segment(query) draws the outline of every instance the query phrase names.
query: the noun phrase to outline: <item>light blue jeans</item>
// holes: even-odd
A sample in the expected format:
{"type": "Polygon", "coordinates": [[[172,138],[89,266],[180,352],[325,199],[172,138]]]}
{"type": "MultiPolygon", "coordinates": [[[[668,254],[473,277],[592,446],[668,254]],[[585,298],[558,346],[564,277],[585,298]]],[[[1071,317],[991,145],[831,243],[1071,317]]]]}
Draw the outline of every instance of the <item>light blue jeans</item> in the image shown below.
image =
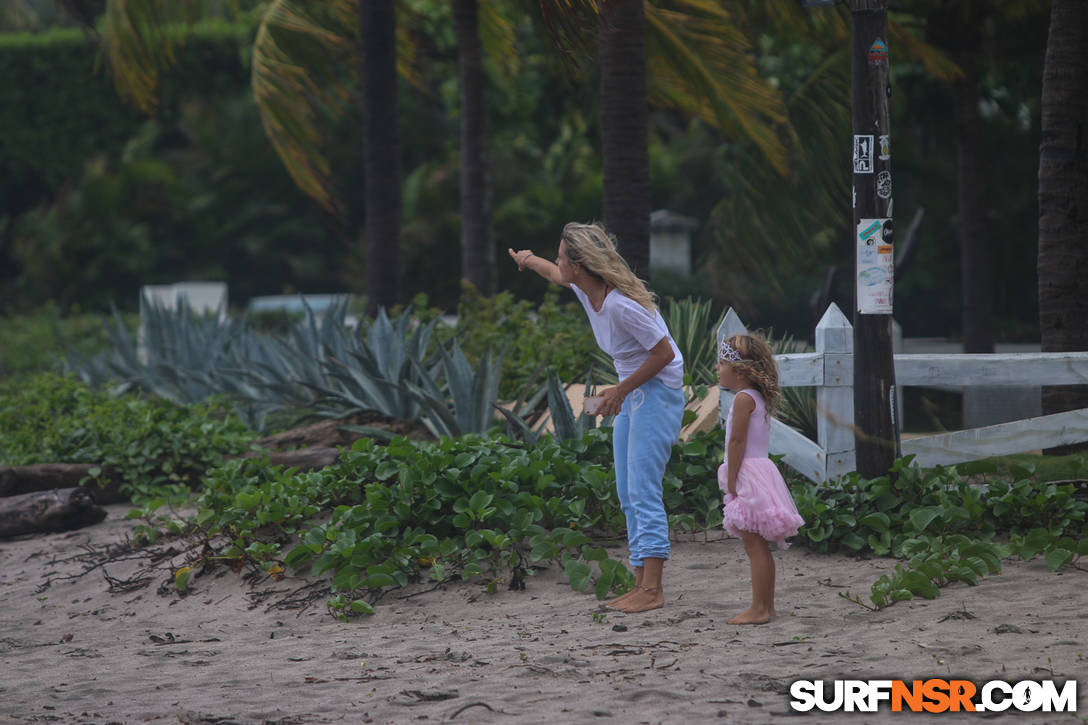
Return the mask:
{"type": "Polygon", "coordinates": [[[617,492],[626,520],[631,567],[641,567],[643,558],[669,558],[670,546],[667,515],[664,507],[662,481],[672,446],[678,438],[682,420],[685,399],[682,389],[669,388],[656,377],[629,393],[613,423],[613,445],[617,492]]]}

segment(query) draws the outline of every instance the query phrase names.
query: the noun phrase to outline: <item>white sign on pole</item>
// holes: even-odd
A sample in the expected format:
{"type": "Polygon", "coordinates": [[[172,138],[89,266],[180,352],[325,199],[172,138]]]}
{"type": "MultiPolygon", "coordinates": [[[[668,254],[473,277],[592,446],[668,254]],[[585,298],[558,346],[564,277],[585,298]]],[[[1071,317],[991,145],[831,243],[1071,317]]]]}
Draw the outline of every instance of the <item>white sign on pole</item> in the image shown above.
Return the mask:
{"type": "Polygon", "coordinates": [[[891,218],[879,218],[877,219],[860,219],[857,230],[856,289],[856,302],[858,312],[862,314],[892,314],[894,259],[892,240],[891,218]]]}
{"type": "Polygon", "coordinates": [[[853,172],[856,174],[871,174],[874,170],[874,135],[854,135],[853,166],[853,172]]]}

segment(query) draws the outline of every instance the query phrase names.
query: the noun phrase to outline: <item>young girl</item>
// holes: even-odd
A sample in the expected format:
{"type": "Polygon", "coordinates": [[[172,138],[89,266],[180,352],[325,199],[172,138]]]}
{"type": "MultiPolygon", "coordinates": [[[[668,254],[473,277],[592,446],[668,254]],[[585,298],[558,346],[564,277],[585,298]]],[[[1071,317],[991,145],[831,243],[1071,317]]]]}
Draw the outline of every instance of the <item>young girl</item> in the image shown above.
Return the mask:
{"type": "Polygon", "coordinates": [[[635,573],[635,588],[605,605],[623,612],[641,612],[658,608],[664,605],[662,582],[663,564],[670,554],[668,523],[663,501],[663,473],[679,433],[685,401],[682,389],[683,359],[654,303],[654,297],[618,252],[614,238],[600,225],[570,223],[564,227],[555,264],[527,250],[507,250],[520,269],[529,269],[552,282],[570,288],[583,305],[599,347],[612,357],[620,383],[603,391],[594,415],[613,416],[613,447],[617,494],[626,519],[630,561],[635,573]]]}
{"type": "Polygon", "coordinates": [[[725,494],[722,525],[729,533],[742,539],[750,562],[752,585],[752,602],[747,610],[727,621],[732,624],[760,624],[768,622],[776,614],[774,605],[775,565],[768,543],[771,539],[781,548],[787,548],[786,538],[795,535],[804,522],[777,467],[768,457],[770,421],[780,399],[778,376],[772,349],[764,340],[748,335],[735,335],[723,340],[719,347],[718,378],[720,386],[736,393],[726,424],[726,457],[718,472],[719,485],[725,494]]]}

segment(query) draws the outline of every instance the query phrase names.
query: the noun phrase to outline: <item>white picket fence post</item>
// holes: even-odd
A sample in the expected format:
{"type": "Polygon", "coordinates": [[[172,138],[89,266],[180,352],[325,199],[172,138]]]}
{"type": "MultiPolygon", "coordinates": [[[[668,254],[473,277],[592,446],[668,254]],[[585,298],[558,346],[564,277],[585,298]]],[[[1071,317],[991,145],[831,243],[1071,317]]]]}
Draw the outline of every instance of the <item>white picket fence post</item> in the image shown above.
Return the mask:
{"type": "Polygon", "coordinates": [[[823,355],[823,382],[817,389],[817,421],[818,445],[825,451],[826,463],[823,480],[837,477],[856,469],[853,390],[853,333],[851,324],[835,304],[831,303],[818,324],[815,333],[815,345],[817,352],[823,355]]]}

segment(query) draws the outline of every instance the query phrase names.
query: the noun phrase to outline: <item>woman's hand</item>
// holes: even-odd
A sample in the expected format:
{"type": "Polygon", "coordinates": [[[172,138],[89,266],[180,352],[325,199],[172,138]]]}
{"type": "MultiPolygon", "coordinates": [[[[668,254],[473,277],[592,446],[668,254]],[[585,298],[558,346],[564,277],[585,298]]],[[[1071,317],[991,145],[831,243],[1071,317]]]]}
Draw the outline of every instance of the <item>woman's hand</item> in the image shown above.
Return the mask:
{"type": "Polygon", "coordinates": [[[626,395],[618,386],[603,390],[599,394],[601,402],[597,409],[595,415],[600,416],[614,416],[620,413],[626,395]]]}
{"type": "Polygon", "coordinates": [[[527,249],[514,251],[512,248],[508,248],[508,253],[518,266],[518,271],[524,271],[527,260],[534,256],[533,252],[527,249]]]}

